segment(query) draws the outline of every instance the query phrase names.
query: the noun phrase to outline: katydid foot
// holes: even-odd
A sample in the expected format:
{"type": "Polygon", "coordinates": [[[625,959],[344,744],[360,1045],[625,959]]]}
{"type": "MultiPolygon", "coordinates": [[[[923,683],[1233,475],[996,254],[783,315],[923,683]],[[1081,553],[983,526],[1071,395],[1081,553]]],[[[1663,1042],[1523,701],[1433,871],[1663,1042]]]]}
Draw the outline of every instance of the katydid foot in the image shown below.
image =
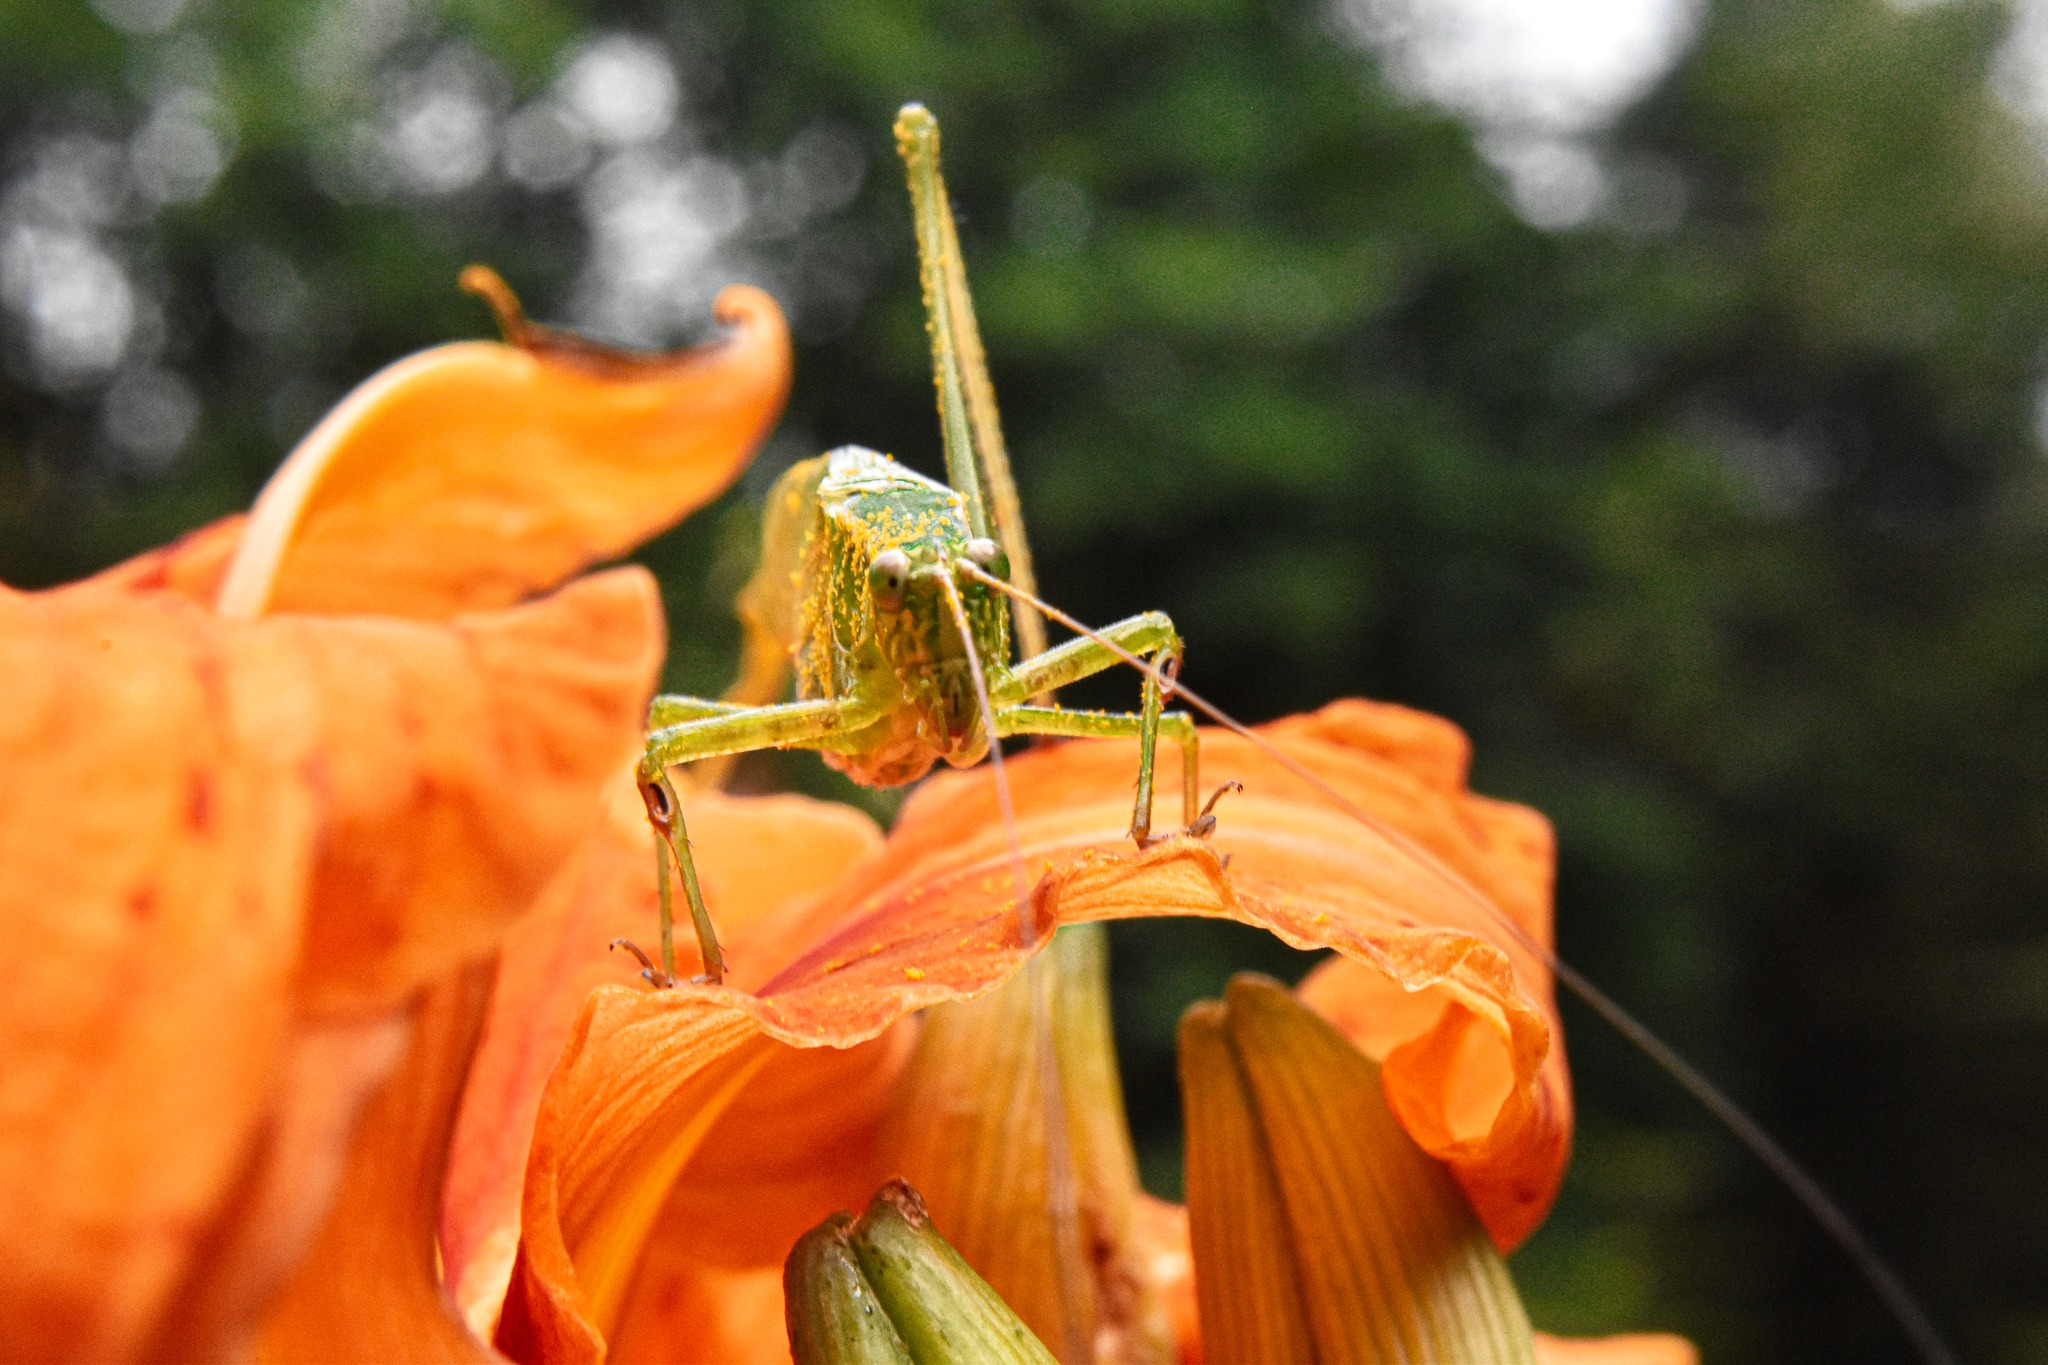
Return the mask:
{"type": "Polygon", "coordinates": [[[1132,837],[1141,851],[1172,838],[1184,836],[1202,840],[1210,839],[1218,825],[1214,808],[1225,794],[1244,791],[1243,783],[1231,779],[1217,787],[1200,809],[1196,817],[1181,829],[1168,834],[1133,833],[1132,837]]]}
{"type": "Polygon", "coordinates": [[[668,860],[673,856],[681,878],[705,973],[692,979],[692,984],[721,984],[726,965],[704,902],[678,798],[665,772],[643,770],[637,782],[655,837],[660,934],[660,964],[658,968],[638,947],[627,944],[644,965],[643,976],[659,989],[677,985],[673,939],[673,911],[668,860]]]}
{"type": "Polygon", "coordinates": [[[645,952],[629,939],[616,938],[608,946],[613,950],[623,948],[633,955],[642,965],[641,977],[657,989],[673,987],[678,984],[675,978],[656,965],[645,952]]]}

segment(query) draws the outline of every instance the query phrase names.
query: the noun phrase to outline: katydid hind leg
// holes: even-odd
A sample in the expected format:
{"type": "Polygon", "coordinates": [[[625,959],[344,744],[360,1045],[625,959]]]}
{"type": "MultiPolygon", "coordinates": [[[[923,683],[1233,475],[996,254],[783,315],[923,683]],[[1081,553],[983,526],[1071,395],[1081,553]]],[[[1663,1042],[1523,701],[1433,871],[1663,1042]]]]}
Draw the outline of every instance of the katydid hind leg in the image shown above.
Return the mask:
{"type": "MultiPolygon", "coordinates": [[[[993,533],[1009,559],[1012,580],[1031,593],[1037,592],[1033,560],[966,274],[958,234],[942,174],[938,120],[921,105],[907,105],[899,114],[895,132],[909,182],[940,405],[949,476],[973,512],[977,506],[993,533]]],[[[1012,598],[1012,612],[1021,653],[1029,657],[1047,648],[1043,617],[1025,600],[1012,598]]]]}

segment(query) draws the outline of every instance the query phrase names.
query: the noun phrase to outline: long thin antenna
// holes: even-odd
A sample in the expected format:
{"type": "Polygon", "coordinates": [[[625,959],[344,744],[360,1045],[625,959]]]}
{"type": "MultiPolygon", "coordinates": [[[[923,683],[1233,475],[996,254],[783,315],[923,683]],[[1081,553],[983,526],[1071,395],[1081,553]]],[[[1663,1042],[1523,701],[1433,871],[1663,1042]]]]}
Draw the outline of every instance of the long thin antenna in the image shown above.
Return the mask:
{"type": "MultiPolygon", "coordinates": [[[[1061,1360],[1067,1365],[1079,1365],[1092,1359],[1092,1340],[1082,1317],[1084,1248],[1082,1244],[1078,1198],[1062,1078],[1052,1030],[1050,996],[1054,983],[1049,955],[1040,952],[1031,958],[1025,983],[1030,999],[1030,1022],[1038,1071],[1046,1161],[1046,1197],[1053,1230],[1054,1280],[1057,1287],[1062,1341],[1061,1360]]],[[[988,748],[1009,852],[1021,941],[1028,950],[1035,940],[1028,880],[992,702],[964,603],[950,575],[940,574],[939,583],[962,642],[988,748]]]]}
{"type": "MultiPolygon", "coordinates": [[[[1020,941],[1027,950],[1034,945],[1035,925],[1030,912],[1029,883],[1025,873],[1013,802],[1005,770],[993,705],[964,604],[950,576],[942,573],[937,577],[963,645],[987,743],[999,808],[1009,847],[1020,941]]],[[[971,566],[971,561],[962,559],[959,563],[971,566]]]]}
{"type": "MultiPolygon", "coordinates": [[[[1543,963],[1590,1008],[1658,1064],[1710,1112],[1785,1185],[1797,1201],[1849,1257],[1928,1365],[1956,1365],[1956,1359],[1925,1309],[1832,1196],[1752,1116],[1651,1029],[1530,934],[1453,869],[1408,836],[1362,809],[1299,761],[1186,686],[1058,608],[1034,596],[1033,606],[1050,618],[1097,643],[1158,682],[1165,696],[1177,694],[1194,708],[1255,746],[1331,803],[1445,882],[1543,963]]],[[[970,564],[965,567],[977,581],[1006,594],[1022,591],[970,564]]]]}

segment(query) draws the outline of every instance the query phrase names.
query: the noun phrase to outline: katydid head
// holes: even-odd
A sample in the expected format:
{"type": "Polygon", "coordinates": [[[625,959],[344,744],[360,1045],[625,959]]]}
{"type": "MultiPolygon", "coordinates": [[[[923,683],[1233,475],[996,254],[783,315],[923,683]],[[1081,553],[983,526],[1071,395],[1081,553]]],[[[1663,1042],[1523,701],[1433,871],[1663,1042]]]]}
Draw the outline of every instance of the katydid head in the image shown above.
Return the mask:
{"type": "Polygon", "coordinates": [[[876,551],[868,561],[863,579],[866,614],[874,645],[892,673],[900,701],[917,719],[919,733],[937,754],[960,764],[977,759],[985,746],[984,728],[972,688],[970,654],[988,671],[1008,667],[1010,646],[1008,612],[1002,599],[972,575],[1002,572],[1007,566],[1000,550],[991,539],[968,536],[963,526],[926,527],[919,534],[876,551]]]}

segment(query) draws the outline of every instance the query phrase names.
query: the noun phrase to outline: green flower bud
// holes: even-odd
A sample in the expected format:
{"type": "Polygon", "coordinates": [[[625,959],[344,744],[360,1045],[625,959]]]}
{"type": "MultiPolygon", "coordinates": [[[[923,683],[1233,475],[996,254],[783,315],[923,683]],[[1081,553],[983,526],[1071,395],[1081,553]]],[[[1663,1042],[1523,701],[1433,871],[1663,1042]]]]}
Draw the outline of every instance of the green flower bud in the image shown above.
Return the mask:
{"type": "Polygon", "coordinates": [[[1050,1352],[934,1229],[916,1191],[899,1180],[882,1188],[859,1221],[838,1213],[800,1239],[784,1266],[786,1318],[795,1365],[1057,1365],[1050,1352]]]}

